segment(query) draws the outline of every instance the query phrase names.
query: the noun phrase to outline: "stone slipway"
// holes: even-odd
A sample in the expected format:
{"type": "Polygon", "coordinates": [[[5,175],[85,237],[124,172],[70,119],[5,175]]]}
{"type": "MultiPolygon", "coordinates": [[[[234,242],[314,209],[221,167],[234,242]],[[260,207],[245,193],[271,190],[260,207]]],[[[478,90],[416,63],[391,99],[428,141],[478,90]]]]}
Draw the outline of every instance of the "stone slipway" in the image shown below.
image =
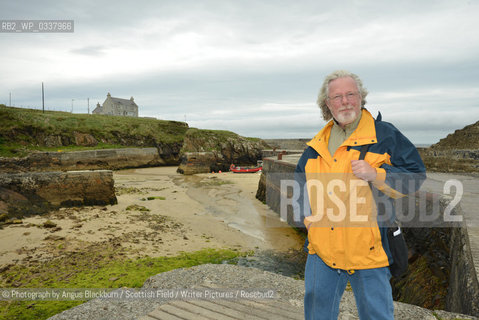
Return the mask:
{"type": "MultiPolygon", "coordinates": [[[[179,269],[159,274],[148,279],[141,290],[194,289],[200,291],[204,290],[217,291],[225,290],[233,292],[240,290],[251,292],[258,290],[274,291],[274,298],[254,299],[182,299],[150,300],[146,299],[128,300],[114,300],[96,299],[51,317],[50,320],[111,319],[139,319],[144,320],[173,319],[192,320],[203,319],[216,320],[235,319],[239,320],[252,319],[278,320],[291,319],[303,319],[304,281],[291,278],[258,269],[229,265],[214,265],[209,264],[194,267],[187,269],[179,269]]],[[[442,311],[433,311],[402,303],[394,302],[395,310],[395,320],[479,319],[471,316],[454,314],[442,311]]],[[[359,319],[353,295],[351,291],[346,291],[341,302],[339,319],[359,319]]]]}

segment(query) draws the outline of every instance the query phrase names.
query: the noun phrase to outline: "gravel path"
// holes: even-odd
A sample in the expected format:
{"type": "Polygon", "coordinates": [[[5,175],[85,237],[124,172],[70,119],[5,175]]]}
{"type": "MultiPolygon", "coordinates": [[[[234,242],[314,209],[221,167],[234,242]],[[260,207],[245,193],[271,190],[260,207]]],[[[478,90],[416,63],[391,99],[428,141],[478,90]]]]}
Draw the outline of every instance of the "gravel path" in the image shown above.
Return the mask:
{"type": "MultiPolygon", "coordinates": [[[[192,291],[201,292],[208,290],[219,292],[223,289],[227,292],[242,290],[249,292],[271,290],[275,293],[275,301],[283,304],[298,312],[302,312],[304,289],[304,281],[291,278],[254,268],[250,268],[231,265],[215,265],[207,264],[185,269],[179,269],[159,274],[148,279],[142,288],[143,291],[157,291],[168,292],[167,289],[176,289],[187,288],[192,291]]],[[[153,311],[163,304],[172,303],[172,299],[148,299],[134,299],[114,300],[96,299],[61,313],[50,318],[51,320],[116,319],[120,320],[127,319],[136,319],[153,311]]],[[[421,320],[426,319],[458,319],[457,315],[441,311],[436,311],[437,318],[431,310],[424,309],[416,306],[395,302],[395,319],[421,320]]],[[[343,297],[341,305],[340,319],[358,319],[353,293],[346,291],[343,297]]],[[[473,317],[460,315],[460,319],[479,319],[473,317]]],[[[133,292],[128,289],[119,289],[118,292],[133,292]]],[[[175,293],[179,290],[170,290],[175,293]]],[[[214,303],[213,298],[208,299],[214,303]]]]}

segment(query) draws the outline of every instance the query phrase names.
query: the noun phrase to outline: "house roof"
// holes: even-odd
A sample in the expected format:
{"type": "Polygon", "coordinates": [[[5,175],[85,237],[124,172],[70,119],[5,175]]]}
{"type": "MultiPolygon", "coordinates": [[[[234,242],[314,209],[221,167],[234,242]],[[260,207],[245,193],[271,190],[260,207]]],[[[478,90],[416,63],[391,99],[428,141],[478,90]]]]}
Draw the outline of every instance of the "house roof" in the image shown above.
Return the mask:
{"type": "Polygon", "coordinates": [[[94,113],[101,113],[103,111],[103,107],[99,105],[97,105],[97,107],[91,112],[94,113]]]}
{"type": "Polygon", "coordinates": [[[111,100],[116,104],[120,104],[126,106],[132,106],[137,107],[136,103],[133,101],[129,99],[123,99],[119,98],[111,97],[111,100]]]}

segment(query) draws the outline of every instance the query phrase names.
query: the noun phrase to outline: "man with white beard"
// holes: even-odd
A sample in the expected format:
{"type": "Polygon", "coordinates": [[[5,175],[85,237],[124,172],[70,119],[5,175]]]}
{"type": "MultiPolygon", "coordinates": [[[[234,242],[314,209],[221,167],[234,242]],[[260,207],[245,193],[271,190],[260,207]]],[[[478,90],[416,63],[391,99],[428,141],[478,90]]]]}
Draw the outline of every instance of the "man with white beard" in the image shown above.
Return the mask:
{"type": "Polygon", "coordinates": [[[394,311],[389,267],[393,262],[387,236],[387,228],[378,222],[379,210],[372,193],[383,194],[391,206],[386,205],[384,210],[394,219],[394,207],[391,200],[417,191],[425,178],[425,167],[414,145],[390,123],[382,122],[380,113],[375,120],[365,108],[367,92],[358,76],[347,71],[340,70],[326,76],[317,101],[327,125],[311,140],[299,161],[295,171],[295,176],[301,187],[299,212],[308,231],[308,239],[305,245],[308,255],[305,271],[305,319],[338,319],[340,299],[349,281],[355,297],[360,319],[394,319],[394,311]],[[360,151],[367,144],[365,160],[359,160],[360,151]],[[415,183],[397,183],[412,177],[415,183]]]}

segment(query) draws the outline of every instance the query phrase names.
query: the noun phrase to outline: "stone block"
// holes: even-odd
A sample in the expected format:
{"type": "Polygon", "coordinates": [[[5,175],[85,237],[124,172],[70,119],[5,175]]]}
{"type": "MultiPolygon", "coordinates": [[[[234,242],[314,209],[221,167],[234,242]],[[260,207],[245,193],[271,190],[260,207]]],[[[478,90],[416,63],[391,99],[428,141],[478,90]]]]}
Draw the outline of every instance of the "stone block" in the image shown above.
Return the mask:
{"type": "Polygon", "coordinates": [[[180,165],[177,171],[183,174],[188,175],[200,173],[207,173],[211,172],[216,164],[216,158],[213,152],[188,152],[183,154],[180,165]]]}
{"type": "Polygon", "coordinates": [[[79,171],[57,172],[38,172],[7,174],[0,174],[0,200],[7,208],[9,217],[20,217],[32,214],[40,214],[52,209],[60,207],[91,205],[104,205],[117,203],[117,199],[114,191],[114,183],[112,171],[104,170],[97,171],[79,171]]]}

